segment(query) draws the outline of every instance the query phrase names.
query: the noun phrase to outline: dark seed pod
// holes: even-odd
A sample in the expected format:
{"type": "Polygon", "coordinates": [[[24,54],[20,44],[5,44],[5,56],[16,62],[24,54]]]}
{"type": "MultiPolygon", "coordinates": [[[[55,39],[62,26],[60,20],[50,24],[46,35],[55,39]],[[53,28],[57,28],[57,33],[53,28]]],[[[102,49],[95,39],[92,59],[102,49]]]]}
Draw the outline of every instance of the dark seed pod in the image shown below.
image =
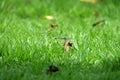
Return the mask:
{"type": "Polygon", "coordinates": [[[52,72],[56,72],[60,70],[55,66],[51,65],[51,67],[50,65],[48,71],[52,72]]]}

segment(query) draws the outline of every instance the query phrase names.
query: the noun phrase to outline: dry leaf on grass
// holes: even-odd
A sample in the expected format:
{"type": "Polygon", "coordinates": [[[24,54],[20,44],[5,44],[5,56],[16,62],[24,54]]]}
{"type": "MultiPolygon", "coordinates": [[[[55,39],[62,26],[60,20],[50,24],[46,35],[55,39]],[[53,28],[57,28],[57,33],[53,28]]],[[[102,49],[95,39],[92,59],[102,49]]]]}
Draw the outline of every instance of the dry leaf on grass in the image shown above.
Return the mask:
{"type": "Polygon", "coordinates": [[[73,43],[69,41],[66,41],[64,45],[65,50],[68,51],[70,50],[70,46],[71,48],[73,43]]]}
{"type": "Polygon", "coordinates": [[[103,0],[79,0],[82,2],[91,2],[92,3],[101,2],[103,0]]]}
{"type": "Polygon", "coordinates": [[[93,28],[94,27],[98,25],[104,24],[105,22],[105,20],[101,20],[93,24],[93,28]]]}
{"type": "Polygon", "coordinates": [[[44,19],[50,20],[54,20],[56,19],[52,16],[43,16],[44,19]]]}
{"type": "Polygon", "coordinates": [[[59,25],[51,23],[50,26],[53,28],[57,27],[59,25]]]}
{"type": "Polygon", "coordinates": [[[52,30],[52,29],[57,27],[59,25],[55,24],[51,23],[53,24],[50,24],[50,28],[46,31],[49,32],[52,30]]]}

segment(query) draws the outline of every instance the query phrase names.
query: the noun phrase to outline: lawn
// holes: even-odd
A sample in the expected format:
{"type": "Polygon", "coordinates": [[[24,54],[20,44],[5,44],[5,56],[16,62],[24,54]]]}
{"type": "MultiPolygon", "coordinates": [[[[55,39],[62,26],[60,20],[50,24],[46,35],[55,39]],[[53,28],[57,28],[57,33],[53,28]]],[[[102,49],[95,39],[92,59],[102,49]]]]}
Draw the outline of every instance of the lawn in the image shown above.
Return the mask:
{"type": "Polygon", "coordinates": [[[120,80],[120,0],[104,0],[100,2],[93,3],[89,2],[83,2],[79,0],[0,0],[0,80],[120,80]],[[57,67],[58,71],[54,72],[48,68],[51,66],[51,65],[57,67]],[[65,45],[68,41],[73,44],[69,45],[65,45]]]}

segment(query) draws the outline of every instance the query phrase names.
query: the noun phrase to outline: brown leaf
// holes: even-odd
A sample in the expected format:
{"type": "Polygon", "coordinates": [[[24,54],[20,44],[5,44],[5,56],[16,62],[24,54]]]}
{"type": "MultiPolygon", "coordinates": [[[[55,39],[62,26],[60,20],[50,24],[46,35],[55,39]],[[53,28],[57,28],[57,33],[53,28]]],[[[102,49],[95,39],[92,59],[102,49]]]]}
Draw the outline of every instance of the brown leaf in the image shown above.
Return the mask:
{"type": "Polygon", "coordinates": [[[102,21],[99,21],[93,24],[93,28],[94,27],[98,25],[104,24],[105,22],[105,20],[100,20],[102,21]]]}
{"type": "Polygon", "coordinates": [[[50,24],[51,28],[50,28],[46,31],[49,32],[54,28],[58,26],[55,24],[50,24]]]}
{"type": "Polygon", "coordinates": [[[57,27],[59,25],[51,23],[50,26],[53,28],[57,27]]]}
{"type": "Polygon", "coordinates": [[[69,42],[71,41],[66,41],[64,45],[66,51],[69,51],[70,50],[70,46],[71,48],[73,43],[69,42]]]}

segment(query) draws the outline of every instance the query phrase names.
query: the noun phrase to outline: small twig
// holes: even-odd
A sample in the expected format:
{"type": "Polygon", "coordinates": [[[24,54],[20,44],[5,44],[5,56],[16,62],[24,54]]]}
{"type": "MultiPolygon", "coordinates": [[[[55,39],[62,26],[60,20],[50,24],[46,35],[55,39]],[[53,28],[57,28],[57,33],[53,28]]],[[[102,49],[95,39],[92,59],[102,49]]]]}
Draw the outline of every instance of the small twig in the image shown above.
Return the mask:
{"type": "Polygon", "coordinates": [[[104,20],[100,20],[102,21],[99,21],[93,24],[93,28],[94,27],[98,25],[102,24],[106,21],[104,20]]]}
{"type": "Polygon", "coordinates": [[[69,39],[65,37],[61,38],[54,38],[57,39],[63,40],[67,41],[69,39]]]}

